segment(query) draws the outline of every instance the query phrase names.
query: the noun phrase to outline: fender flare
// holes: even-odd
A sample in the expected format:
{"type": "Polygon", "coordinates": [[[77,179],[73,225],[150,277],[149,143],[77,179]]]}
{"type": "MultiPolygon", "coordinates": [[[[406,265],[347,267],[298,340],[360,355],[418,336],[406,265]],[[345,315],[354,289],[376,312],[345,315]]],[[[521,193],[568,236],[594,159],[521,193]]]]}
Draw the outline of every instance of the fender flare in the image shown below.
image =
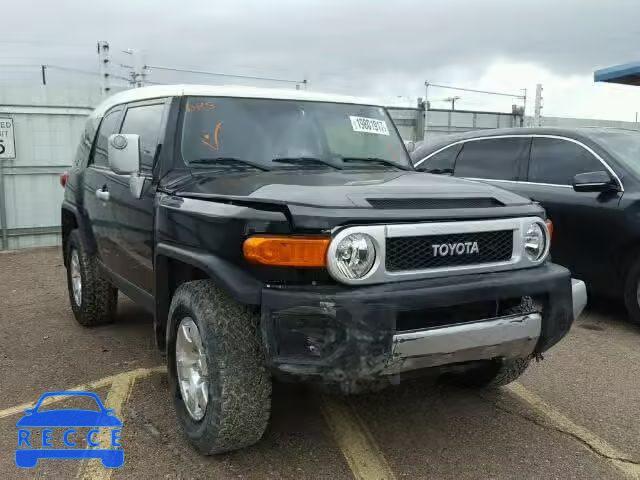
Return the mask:
{"type": "MultiPolygon", "coordinates": [[[[69,212],[74,217],[77,228],[80,232],[84,245],[88,252],[93,253],[97,252],[97,245],[91,228],[90,221],[87,221],[86,214],[83,214],[82,210],[76,205],[64,199],[61,205],[61,230],[64,226],[63,222],[64,220],[64,216],[63,212],[69,212]]],[[[63,257],[64,259],[66,245],[65,245],[64,236],[62,239],[63,257]]]]}
{"type": "Polygon", "coordinates": [[[208,252],[187,247],[160,242],[155,247],[154,269],[155,295],[154,324],[154,330],[157,346],[164,351],[166,347],[165,343],[167,319],[171,298],[170,299],[167,259],[174,259],[197,268],[202,271],[233,298],[240,303],[250,305],[260,305],[263,285],[261,282],[230,262],[208,252]]]}

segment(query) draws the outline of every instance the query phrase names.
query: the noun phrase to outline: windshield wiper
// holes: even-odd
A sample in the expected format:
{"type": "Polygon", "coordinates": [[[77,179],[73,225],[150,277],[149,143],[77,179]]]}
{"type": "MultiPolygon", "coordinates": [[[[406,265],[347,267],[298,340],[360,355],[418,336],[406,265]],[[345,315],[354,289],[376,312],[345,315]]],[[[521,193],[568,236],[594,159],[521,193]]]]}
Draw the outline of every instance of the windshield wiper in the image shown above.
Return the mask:
{"type": "Polygon", "coordinates": [[[381,165],[388,166],[396,168],[403,170],[408,170],[408,168],[392,161],[381,158],[375,157],[342,157],[342,161],[346,163],[352,162],[371,163],[375,163],[381,165]]]}
{"type": "Polygon", "coordinates": [[[272,159],[272,162],[277,163],[283,163],[305,165],[325,165],[331,167],[335,169],[342,169],[329,161],[318,158],[312,157],[281,157],[272,159]]]}
{"type": "Polygon", "coordinates": [[[248,166],[264,171],[268,171],[269,169],[263,165],[250,161],[233,157],[215,157],[211,158],[201,158],[189,161],[190,164],[205,165],[212,164],[232,166],[248,166]]]}

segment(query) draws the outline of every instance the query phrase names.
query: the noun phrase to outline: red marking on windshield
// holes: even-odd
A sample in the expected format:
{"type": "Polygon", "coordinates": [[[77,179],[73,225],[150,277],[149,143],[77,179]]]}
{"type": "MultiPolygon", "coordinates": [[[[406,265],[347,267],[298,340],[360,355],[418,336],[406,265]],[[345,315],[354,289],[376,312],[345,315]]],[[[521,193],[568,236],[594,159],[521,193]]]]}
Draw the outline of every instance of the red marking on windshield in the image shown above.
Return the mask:
{"type": "Polygon", "coordinates": [[[208,147],[214,150],[218,150],[220,146],[220,132],[223,122],[217,122],[217,123],[214,129],[213,138],[213,143],[211,143],[211,136],[208,132],[201,135],[201,142],[208,147]]]}
{"type": "Polygon", "coordinates": [[[188,103],[186,106],[186,111],[187,113],[196,112],[207,111],[215,109],[215,104],[211,102],[199,102],[194,104],[188,103]]]}

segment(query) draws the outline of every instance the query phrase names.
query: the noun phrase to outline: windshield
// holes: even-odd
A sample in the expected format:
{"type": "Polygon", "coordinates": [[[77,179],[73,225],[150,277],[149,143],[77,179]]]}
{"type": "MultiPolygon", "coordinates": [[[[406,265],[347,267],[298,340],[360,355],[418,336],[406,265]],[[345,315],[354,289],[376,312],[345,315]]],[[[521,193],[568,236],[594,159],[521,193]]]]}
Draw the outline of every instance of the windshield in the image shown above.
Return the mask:
{"type": "Polygon", "coordinates": [[[592,135],[595,141],[608,151],[635,174],[640,176],[640,132],[619,130],[615,131],[598,132],[592,135]]]}
{"type": "Polygon", "coordinates": [[[213,166],[220,167],[271,169],[294,168],[410,168],[409,157],[384,107],[288,100],[200,97],[189,97],[185,106],[182,134],[182,154],[186,163],[193,167],[213,166]]]}

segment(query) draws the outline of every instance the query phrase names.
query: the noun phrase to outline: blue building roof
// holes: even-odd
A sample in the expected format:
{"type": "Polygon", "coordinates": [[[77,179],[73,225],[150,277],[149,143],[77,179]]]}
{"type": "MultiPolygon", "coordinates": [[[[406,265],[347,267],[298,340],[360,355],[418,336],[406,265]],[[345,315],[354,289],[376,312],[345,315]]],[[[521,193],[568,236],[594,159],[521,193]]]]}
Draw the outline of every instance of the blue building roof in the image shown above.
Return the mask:
{"type": "Polygon", "coordinates": [[[594,71],[594,82],[604,82],[640,86],[640,62],[634,62],[610,67],[594,71]]]}

